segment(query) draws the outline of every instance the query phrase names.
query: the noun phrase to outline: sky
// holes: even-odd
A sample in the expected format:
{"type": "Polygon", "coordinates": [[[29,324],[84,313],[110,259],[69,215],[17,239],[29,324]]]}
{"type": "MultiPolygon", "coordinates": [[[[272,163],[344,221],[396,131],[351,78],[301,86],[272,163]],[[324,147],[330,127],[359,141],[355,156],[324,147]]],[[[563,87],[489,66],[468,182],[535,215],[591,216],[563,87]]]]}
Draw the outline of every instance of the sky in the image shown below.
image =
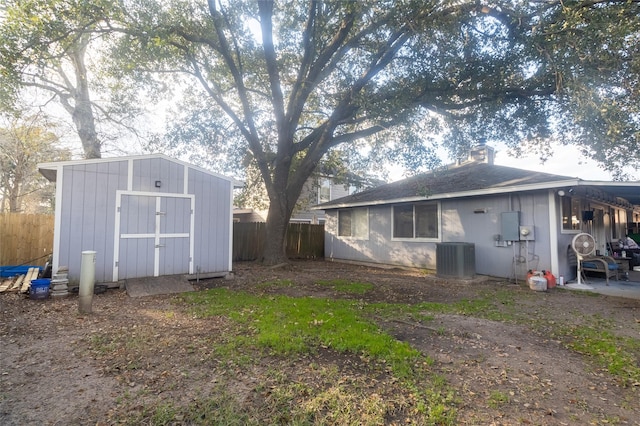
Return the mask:
{"type": "Polygon", "coordinates": [[[554,147],[554,155],[542,165],[538,157],[533,154],[519,158],[512,157],[508,156],[506,149],[501,149],[499,145],[495,145],[496,151],[495,164],[548,173],[571,177],[576,177],[586,180],[601,180],[608,181],[612,180],[611,174],[599,167],[595,161],[586,158],[582,156],[577,148],[572,146],[560,146],[554,147]]]}
{"type": "MultiPolygon", "coordinates": [[[[540,160],[535,154],[531,154],[518,158],[509,156],[506,147],[499,143],[492,142],[487,144],[495,149],[495,154],[494,163],[498,165],[513,167],[528,170],[544,172],[572,178],[580,178],[584,180],[597,181],[611,181],[613,179],[610,173],[604,170],[594,161],[586,158],[582,156],[576,147],[568,146],[558,146],[554,147],[554,155],[543,164],[541,164],[540,160]]],[[[389,176],[387,180],[390,182],[400,180],[406,177],[403,173],[403,170],[392,168],[389,172],[389,176]]],[[[441,156],[442,164],[450,164],[455,161],[443,157],[445,150],[441,156]]]]}

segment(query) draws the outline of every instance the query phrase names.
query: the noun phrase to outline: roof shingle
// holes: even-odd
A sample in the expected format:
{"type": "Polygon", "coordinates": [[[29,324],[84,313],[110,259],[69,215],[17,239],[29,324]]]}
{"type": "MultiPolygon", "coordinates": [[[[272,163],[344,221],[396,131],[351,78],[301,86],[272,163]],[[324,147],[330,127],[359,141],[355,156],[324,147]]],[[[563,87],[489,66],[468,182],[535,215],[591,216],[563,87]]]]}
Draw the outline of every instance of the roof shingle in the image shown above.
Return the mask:
{"type": "Polygon", "coordinates": [[[353,204],[361,205],[376,204],[387,201],[416,198],[423,198],[427,199],[436,195],[461,193],[471,191],[506,188],[510,187],[558,182],[579,179],[564,176],[485,163],[472,162],[459,165],[450,166],[418,175],[402,180],[380,186],[323,204],[317,207],[325,210],[341,206],[353,204]]]}

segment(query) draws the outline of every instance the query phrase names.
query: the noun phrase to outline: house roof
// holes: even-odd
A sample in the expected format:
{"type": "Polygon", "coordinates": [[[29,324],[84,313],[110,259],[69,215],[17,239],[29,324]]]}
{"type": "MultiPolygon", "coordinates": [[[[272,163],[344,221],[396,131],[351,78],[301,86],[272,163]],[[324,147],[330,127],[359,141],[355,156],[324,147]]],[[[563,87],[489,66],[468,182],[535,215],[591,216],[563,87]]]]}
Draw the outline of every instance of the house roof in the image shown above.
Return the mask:
{"type": "Polygon", "coordinates": [[[319,205],[317,209],[328,210],[337,208],[375,205],[430,200],[458,198],[494,194],[547,189],[567,189],[580,186],[593,186],[619,197],[624,198],[632,204],[640,205],[640,182],[616,182],[586,181],[576,178],[491,164],[482,162],[469,162],[461,165],[453,165],[367,190],[319,205]]]}
{"type": "Polygon", "coordinates": [[[213,176],[232,182],[235,188],[240,188],[244,186],[243,182],[234,179],[205,169],[198,166],[175,159],[159,153],[154,154],[127,156],[105,158],[91,159],[73,160],[53,162],[47,162],[38,164],[37,166],[41,174],[47,178],[50,182],[55,182],[57,178],[57,171],[62,167],[68,165],[90,164],[144,159],[159,158],[167,160],[213,176]]]}

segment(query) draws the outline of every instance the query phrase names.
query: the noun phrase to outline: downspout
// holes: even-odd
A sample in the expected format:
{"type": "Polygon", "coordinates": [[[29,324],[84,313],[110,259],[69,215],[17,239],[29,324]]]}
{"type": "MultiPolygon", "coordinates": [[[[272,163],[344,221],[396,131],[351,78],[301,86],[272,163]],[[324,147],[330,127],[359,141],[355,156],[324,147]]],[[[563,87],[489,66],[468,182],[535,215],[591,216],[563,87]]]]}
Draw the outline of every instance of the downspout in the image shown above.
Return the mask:
{"type": "Polygon", "coordinates": [[[549,190],[548,195],[549,217],[549,241],[551,268],[551,272],[558,277],[561,273],[559,265],[558,240],[558,231],[557,208],[556,198],[554,190],[549,190]]]}

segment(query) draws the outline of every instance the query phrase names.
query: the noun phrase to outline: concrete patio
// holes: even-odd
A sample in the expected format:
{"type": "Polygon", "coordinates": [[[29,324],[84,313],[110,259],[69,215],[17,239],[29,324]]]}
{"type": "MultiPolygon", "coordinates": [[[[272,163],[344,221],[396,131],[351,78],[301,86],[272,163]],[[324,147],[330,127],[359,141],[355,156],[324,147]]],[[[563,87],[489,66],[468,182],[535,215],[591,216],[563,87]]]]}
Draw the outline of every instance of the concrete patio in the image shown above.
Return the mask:
{"type": "Polygon", "coordinates": [[[567,282],[565,286],[561,287],[566,289],[573,290],[589,291],[609,296],[629,298],[640,300],[640,271],[630,271],[628,280],[625,280],[621,277],[618,281],[614,278],[609,280],[609,286],[606,285],[606,280],[596,275],[589,275],[578,285],[577,279],[567,282]]]}

